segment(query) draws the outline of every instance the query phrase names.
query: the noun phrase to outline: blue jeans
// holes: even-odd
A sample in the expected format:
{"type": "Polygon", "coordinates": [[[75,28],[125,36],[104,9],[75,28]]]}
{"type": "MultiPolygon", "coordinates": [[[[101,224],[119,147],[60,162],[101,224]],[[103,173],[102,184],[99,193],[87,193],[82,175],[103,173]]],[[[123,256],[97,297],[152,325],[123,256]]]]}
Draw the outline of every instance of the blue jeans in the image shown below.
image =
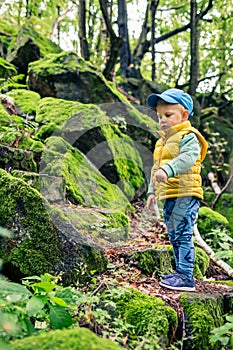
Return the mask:
{"type": "Polygon", "coordinates": [[[176,271],[186,275],[189,279],[193,279],[193,271],[195,258],[195,254],[193,240],[192,238],[193,234],[193,228],[199,208],[200,204],[199,199],[195,197],[190,197],[186,196],[186,197],[169,198],[164,201],[164,207],[163,209],[165,222],[166,224],[170,241],[173,247],[176,267],[176,271]]]}

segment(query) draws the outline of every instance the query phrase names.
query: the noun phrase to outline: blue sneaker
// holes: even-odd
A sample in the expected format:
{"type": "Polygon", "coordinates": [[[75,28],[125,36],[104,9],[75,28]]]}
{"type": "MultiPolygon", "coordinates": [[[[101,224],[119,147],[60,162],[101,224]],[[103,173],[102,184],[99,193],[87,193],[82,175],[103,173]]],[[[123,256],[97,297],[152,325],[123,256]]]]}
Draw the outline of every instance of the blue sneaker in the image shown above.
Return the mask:
{"type": "Polygon", "coordinates": [[[191,280],[187,278],[184,274],[176,273],[171,277],[166,279],[162,279],[159,284],[164,287],[168,288],[169,289],[181,291],[195,291],[195,286],[193,278],[192,280],[191,280]]]}
{"type": "Polygon", "coordinates": [[[163,276],[162,278],[163,280],[168,279],[172,277],[173,277],[179,273],[175,272],[174,273],[168,274],[163,276]]]}

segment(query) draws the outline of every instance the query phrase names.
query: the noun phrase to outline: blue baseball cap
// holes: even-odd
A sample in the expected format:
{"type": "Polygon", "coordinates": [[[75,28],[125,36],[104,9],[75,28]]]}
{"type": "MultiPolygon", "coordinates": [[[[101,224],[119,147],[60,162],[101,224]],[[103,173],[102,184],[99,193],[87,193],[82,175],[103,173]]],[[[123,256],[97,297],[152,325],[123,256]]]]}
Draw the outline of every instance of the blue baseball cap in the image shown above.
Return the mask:
{"type": "Polygon", "coordinates": [[[185,109],[189,111],[189,116],[193,116],[193,101],[190,95],[186,93],[182,90],[174,88],[167,90],[160,94],[152,94],[148,96],[146,102],[150,107],[155,108],[159,99],[161,99],[166,102],[168,103],[175,104],[181,104],[185,109]]]}

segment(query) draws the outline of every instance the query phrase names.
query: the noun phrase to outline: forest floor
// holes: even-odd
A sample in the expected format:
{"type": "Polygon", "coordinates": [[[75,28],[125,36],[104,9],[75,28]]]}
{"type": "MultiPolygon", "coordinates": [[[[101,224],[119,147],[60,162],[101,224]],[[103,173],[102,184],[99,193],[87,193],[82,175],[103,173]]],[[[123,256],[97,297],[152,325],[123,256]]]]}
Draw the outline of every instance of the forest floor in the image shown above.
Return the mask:
{"type": "MultiPolygon", "coordinates": [[[[113,268],[107,273],[102,276],[102,284],[104,280],[115,279],[115,283],[122,286],[128,286],[139,290],[148,295],[160,297],[165,301],[165,303],[175,309],[178,313],[182,312],[179,305],[180,292],[161,287],[159,284],[159,279],[152,275],[145,274],[145,273],[131,263],[126,262],[124,256],[127,253],[134,251],[139,251],[156,248],[161,245],[170,245],[168,239],[165,226],[163,222],[158,222],[154,213],[147,210],[144,202],[134,202],[135,212],[131,214],[131,228],[128,241],[112,244],[106,247],[105,253],[113,268]]],[[[210,265],[206,273],[206,276],[204,280],[195,279],[196,292],[198,293],[225,294],[233,291],[233,287],[223,283],[215,282],[220,280],[223,282],[230,279],[220,268],[210,261],[210,265]]]]}

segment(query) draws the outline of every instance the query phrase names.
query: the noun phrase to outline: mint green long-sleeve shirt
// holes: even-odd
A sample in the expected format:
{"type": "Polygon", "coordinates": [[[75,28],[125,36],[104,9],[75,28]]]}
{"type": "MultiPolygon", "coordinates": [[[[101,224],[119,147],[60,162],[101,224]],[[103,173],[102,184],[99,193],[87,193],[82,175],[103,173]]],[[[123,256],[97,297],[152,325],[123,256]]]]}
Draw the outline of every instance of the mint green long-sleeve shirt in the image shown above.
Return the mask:
{"type": "MultiPolygon", "coordinates": [[[[172,177],[176,175],[184,172],[191,168],[195,163],[200,153],[200,144],[195,134],[193,133],[189,133],[183,137],[180,143],[180,153],[178,156],[162,166],[161,168],[167,173],[168,178],[172,177]]],[[[147,194],[154,194],[155,192],[154,187],[152,183],[152,179],[150,179],[150,184],[149,182],[147,194]]]]}

